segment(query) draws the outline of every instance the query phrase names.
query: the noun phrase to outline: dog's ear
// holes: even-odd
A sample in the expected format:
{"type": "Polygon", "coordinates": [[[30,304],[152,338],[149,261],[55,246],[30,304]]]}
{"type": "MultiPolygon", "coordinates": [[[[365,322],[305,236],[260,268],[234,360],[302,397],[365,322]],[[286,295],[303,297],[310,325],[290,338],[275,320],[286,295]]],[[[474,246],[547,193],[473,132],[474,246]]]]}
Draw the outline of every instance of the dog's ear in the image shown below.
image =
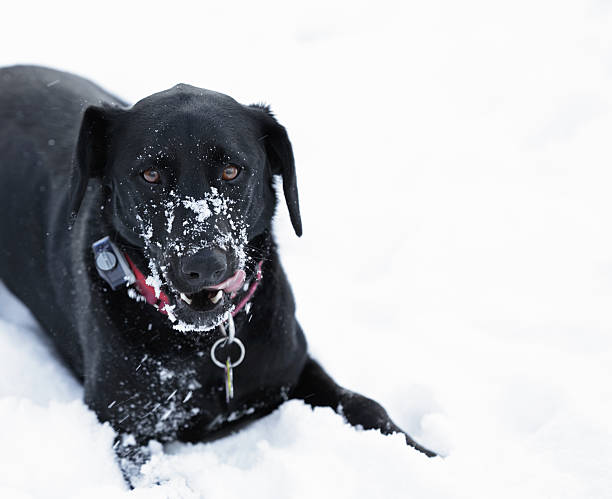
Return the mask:
{"type": "Polygon", "coordinates": [[[283,189],[290,217],[294,230],[298,236],[302,236],[302,224],[300,215],[298,193],[294,159],[292,147],[285,129],[276,119],[268,106],[261,104],[254,104],[249,107],[259,113],[259,117],[263,124],[263,135],[259,140],[263,142],[272,173],[276,175],[281,175],[283,183],[283,189]]]}
{"type": "Polygon", "coordinates": [[[72,228],[76,219],[78,212],[86,191],[89,179],[96,177],[101,178],[103,173],[107,155],[110,123],[110,116],[117,108],[93,106],[87,108],[83,115],[76,148],[73,154],[70,190],[69,218],[68,227],[72,228]]]}

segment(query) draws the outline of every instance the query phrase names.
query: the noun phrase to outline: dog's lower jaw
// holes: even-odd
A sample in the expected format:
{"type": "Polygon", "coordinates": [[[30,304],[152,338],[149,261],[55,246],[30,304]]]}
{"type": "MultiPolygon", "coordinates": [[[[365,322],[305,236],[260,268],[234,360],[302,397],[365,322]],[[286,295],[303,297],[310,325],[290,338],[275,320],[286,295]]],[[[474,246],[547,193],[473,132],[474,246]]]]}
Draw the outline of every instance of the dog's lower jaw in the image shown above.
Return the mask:
{"type": "MultiPolygon", "coordinates": [[[[222,285],[227,283],[232,293],[228,293],[226,289],[216,289],[218,286],[213,286],[193,295],[165,288],[168,295],[174,297],[174,308],[172,312],[176,319],[172,325],[173,329],[183,332],[206,332],[214,329],[227,319],[227,314],[236,312],[236,307],[240,305],[241,292],[239,288],[248,295],[247,284],[251,290],[254,283],[259,279],[262,265],[268,258],[274,246],[272,234],[268,230],[250,240],[246,248],[254,253],[248,260],[247,268],[237,270],[232,277],[226,280],[222,285]],[[197,300],[208,302],[214,306],[209,310],[197,310],[197,300]],[[215,310],[217,315],[210,316],[215,310]],[[209,315],[206,318],[203,314],[209,315]]],[[[166,282],[171,282],[170,276],[164,273],[163,277],[166,282]]]]}
{"type": "Polygon", "coordinates": [[[222,315],[217,317],[218,318],[211,323],[206,325],[204,325],[184,322],[183,320],[179,319],[172,323],[172,328],[177,331],[185,333],[190,332],[202,333],[211,331],[215,329],[225,320],[225,316],[222,315]]]}

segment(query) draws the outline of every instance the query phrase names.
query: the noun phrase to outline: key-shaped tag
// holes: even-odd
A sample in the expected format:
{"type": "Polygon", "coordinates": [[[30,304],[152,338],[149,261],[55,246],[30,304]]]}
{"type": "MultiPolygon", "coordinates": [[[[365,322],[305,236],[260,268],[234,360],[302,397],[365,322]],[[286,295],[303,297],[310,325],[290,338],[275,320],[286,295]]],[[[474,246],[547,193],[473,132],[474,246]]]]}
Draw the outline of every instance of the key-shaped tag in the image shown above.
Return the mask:
{"type": "Polygon", "coordinates": [[[225,375],[226,373],[225,379],[226,399],[226,403],[229,403],[234,396],[233,381],[233,370],[231,362],[229,355],[226,359],[225,368],[225,375]]]}

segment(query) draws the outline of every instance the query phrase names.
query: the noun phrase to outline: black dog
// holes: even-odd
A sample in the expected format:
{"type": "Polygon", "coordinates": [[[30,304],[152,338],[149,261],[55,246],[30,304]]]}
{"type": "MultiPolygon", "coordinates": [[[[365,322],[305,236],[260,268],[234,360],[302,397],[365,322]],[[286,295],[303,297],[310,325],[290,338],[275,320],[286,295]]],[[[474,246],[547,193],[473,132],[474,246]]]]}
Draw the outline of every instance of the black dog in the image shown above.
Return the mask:
{"type": "MultiPolygon", "coordinates": [[[[271,236],[271,221],[275,208],[274,176],[282,176],[284,193],[295,233],[302,233],[293,155],[287,133],[264,105],[243,106],[226,95],[184,85],[150,96],[130,107],[92,83],[77,76],[39,67],[13,67],[0,70],[0,168],[1,174],[0,278],[36,317],[76,376],[85,384],[85,400],[102,421],[109,421],[119,436],[115,446],[128,479],[146,458],[147,441],[201,441],[215,438],[252,419],[267,414],[289,398],[299,398],[314,406],[331,406],[352,424],[386,433],[401,432],[378,403],[338,386],[308,354],[304,335],[294,317],[294,301],[271,236]]],[[[407,443],[430,456],[434,454],[405,435],[407,443]]]]}

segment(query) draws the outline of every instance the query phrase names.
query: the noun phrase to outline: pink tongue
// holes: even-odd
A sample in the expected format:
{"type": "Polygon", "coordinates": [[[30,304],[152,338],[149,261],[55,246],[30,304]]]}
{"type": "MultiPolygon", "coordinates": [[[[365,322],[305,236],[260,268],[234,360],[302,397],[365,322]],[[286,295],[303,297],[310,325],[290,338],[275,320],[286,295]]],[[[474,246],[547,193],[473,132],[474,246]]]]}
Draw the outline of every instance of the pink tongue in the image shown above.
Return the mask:
{"type": "Polygon", "coordinates": [[[219,290],[220,289],[227,293],[232,293],[238,291],[242,286],[245,280],[246,276],[245,271],[240,269],[234,275],[217,285],[209,287],[209,289],[219,290]]]}

